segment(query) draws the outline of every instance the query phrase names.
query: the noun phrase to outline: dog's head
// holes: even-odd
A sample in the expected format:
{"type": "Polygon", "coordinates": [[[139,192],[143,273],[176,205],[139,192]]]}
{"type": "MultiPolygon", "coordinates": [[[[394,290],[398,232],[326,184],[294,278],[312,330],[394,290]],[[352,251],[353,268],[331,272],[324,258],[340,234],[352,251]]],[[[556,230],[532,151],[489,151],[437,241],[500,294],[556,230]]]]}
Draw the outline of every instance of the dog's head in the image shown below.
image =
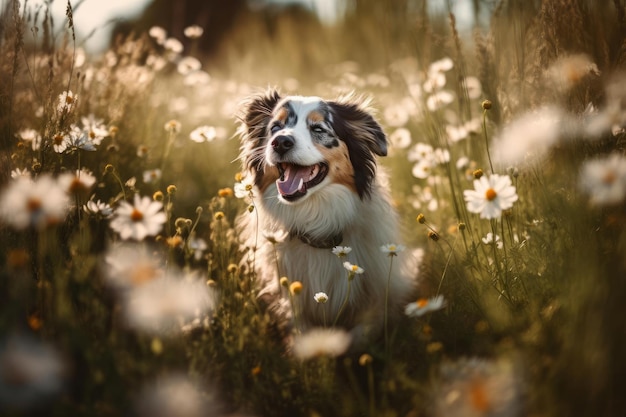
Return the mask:
{"type": "Polygon", "coordinates": [[[316,97],[287,96],[282,98],[276,90],[271,90],[263,94],[252,97],[244,108],[241,118],[242,136],[241,158],[246,169],[253,173],[255,184],[263,191],[272,184],[276,184],[280,200],[287,203],[297,203],[329,184],[341,184],[356,192],[361,199],[369,196],[376,171],[375,155],[385,156],[387,152],[387,139],[380,126],[371,116],[362,100],[348,98],[331,101],[326,101],[316,97]]]}

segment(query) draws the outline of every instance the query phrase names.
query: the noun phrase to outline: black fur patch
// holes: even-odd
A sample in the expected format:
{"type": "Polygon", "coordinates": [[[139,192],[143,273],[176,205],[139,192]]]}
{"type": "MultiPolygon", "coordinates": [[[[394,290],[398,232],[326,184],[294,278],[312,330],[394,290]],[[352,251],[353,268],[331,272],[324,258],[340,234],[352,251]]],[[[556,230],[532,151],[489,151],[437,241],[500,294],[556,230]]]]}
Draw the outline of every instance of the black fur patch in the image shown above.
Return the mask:
{"type": "Polygon", "coordinates": [[[370,197],[371,191],[371,186],[376,173],[376,162],[375,155],[387,156],[387,139],[381,127],[368,112],[364,110],[356,103],[332,102],[328,102],[333,114],[333,128],[338,137],[346,143],[353,168],[355,185],[360,198],[370,197]]]}

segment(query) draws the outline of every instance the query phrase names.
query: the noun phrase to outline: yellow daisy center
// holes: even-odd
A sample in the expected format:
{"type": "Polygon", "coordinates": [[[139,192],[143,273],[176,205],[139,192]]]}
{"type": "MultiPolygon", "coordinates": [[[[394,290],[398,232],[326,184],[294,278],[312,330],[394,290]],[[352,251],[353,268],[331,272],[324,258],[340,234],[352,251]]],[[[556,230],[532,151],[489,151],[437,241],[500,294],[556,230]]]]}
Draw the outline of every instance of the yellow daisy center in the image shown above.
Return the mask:
{"type": "Polygon", "coordinates": [[[493,201],[497,196],[497,195],[496,191],[492,188],[490,188],[486,191],[485,196],[485,198],[489,201],[493,201]]]}
{"type": "Polygon", "coordinates": [[[27,202],[27,210],[30,212],[35,212],[41,209],[43,204],[41,200],[37,198],[30,198],[27,202]]]}
{"type": "Polygon", "coordinates": [[[144,216],[142,212],[134,208],[130,216],[130,219],[135,222],[138,222],[143,220],[144,216]]]}
{"type": "Polygon", "coordinates": [[[416,300],[416,306],[417,304],[418,308],[423,308],[429,304],[428,299],[423,298],[416,300]]]}

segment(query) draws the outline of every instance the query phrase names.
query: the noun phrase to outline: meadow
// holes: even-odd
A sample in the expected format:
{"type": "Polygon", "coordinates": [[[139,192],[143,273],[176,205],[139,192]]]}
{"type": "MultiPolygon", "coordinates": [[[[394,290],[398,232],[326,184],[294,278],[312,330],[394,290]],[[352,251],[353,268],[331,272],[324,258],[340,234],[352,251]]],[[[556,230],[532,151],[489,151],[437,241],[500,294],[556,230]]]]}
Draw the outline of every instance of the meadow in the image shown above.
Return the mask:
{"type": "MultiPolygon", "coordinates": [[[[489,23],[460,35],[454,14],[429,16],[421,6],[407,16],[382,7],[370,16],[353,16],[321,33],[280,18],[271,37],[258,22],[248,21],[228,38],[217,60],[206,59],[192,45],[211,28],[189,27],[185,39],[176,39],[159,27],[117,39],[105,53],[91,56],[80,47],[69,2],[65,21],[53,21],[46,7],[11,0],[3,3],[0,34],[0,347],[0,414],[8,416],[542,416],[617,416],[626,413],[623,382],[626,377],[626,204],[626,6],[621,0],[500,1],[489,10],[489,23]],[[357,354],[348,353],[342,329],[295,332],[293,349],[286,349],[278,328],[257,302],[253,249],[242,245],[235,227],[236,216],[255,216],[255,196],[240,173],[237,113],[245,97],[274,85],[284,93],[332,98],[352,91],[369,96],[390,142],[390,155],[378,161],[390,174],[393,199],[404,225],[404,242],[381,242],[388,257],[418,256],[420,293],[386,341],[357,354]]],[[[298,277],[284,277],[285,291],[298,303],[298,277]]],[[[260,230],[258,239],[279,239],[260,230]]]]}

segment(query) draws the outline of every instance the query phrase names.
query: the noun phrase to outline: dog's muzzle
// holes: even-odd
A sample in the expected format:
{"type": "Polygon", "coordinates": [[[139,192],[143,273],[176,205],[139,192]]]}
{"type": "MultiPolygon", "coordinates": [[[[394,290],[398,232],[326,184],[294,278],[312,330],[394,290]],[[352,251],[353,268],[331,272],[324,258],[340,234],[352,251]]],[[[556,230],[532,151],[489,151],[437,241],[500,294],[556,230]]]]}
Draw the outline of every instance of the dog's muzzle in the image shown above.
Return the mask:
{"type": "Polygon", "coordinates": [[[295,164],[282,162],[277,165],[280,177],[276,182],[277,188],[282,198],[289,202],[293,202],[304,196],[307,192],[307,190],[317,185],[323,181],[328,172],[328,165],[325,163],[320,163],[309,166],[303,166],[295,164]]]}

